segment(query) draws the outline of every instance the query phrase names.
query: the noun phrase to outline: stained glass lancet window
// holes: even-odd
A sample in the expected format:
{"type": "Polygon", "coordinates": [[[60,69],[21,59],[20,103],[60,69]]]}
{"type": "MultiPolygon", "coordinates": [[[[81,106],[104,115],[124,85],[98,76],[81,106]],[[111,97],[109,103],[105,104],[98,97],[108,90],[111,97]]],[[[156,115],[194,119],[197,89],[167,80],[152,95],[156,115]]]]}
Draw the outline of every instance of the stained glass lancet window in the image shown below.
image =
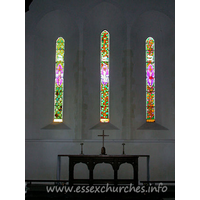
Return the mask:
{"type": "Polygon", "coordinates": [[[55,73],[55,83],[54,102],[54,122],[63,122],[63,102],[64,84],[64,58],[65,42],[63,38],[61,37],[59,37],[56,41],[56,54],[55,73]]]}
{"type": "Polygon", "coordinates": [[[101,76],[100,87],[100,122],[105,123],[109,122],[109,44],[109,32],[105,30],[101,32],[100,45],[101,45],[100,54],[101,59],[100,66],[100,72],[101,76]]]}
{"type": "Polygon", "coordinates": [[[155,122],[155,43],[153,38],[152,37],[148,37],[146,40],[146,122],[155,122]]]}

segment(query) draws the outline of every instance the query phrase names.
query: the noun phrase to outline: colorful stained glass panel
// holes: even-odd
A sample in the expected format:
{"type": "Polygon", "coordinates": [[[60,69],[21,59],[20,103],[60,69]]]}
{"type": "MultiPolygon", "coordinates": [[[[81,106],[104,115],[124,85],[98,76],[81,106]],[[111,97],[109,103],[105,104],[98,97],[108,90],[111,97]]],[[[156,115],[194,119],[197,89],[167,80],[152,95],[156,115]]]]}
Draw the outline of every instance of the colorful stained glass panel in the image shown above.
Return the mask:
{"type": "Polygon", "coordinates": [[[153,63],[155,62],[154,57],[154,51],[146,51],[146,62],[153,63]]]}
{"type": "Polygon", "coordinates": [[[56,62],[64,62],[64,50],[56,50],[57,54],[56,52],[56,62]]]}
{"type": "Polygon", "coordinates": [[[146,121],[149,122],[155,122],[155,43],[153,38],[152,37],[148,37],[146,41],[146,121]]]}
{"type": "Polygon", "coordinates": [[[109,122],[109,107],[108,106],[106,107],[101,106],[101,110],[100,115],[101,113],[101,117],[100,121],[104,123],[107,122],[109,122]]]}
{"type": "Polygon", "coordinates": [[[101,34],[101,45],[100,54],[101,58],[100,69],[100,77],[101,75],[100,82],[100,122],[107,123],[105,122],[109,122],[109,35],[108,31],[104,30],[101,34]]]}
{"type": "Polygon", "coordinates": [[[147,92],[146,97],[146,101],[147,99],[146,104],[148,106],[155,106],[155,92],[147,92]]]}
{"type": "Polygon", "coordinates": [[[65,43],[63,38],[61,37],[57,39],[56,44],[56,55],[55,72],[55,86],[54,111],[54,122],[62,122],[63,120],[63,101],[64,83],[64,43],[65,43]]]}
{"type": "Polygon", "coordinates": [[[155,87],[155,74],[154,65],[150,64],[147,64],[146,74],[147,82],[147,87],[151,87],[149,88],[154,87],[155,87]]]}
{"type": "Polygon", "coordinates": [[[154,40],[152,37],[148,37],[146,41],[146,51],[154,51],[155,50],[154,46],[155,47],[154,43],[155,45],[154,40]]]}

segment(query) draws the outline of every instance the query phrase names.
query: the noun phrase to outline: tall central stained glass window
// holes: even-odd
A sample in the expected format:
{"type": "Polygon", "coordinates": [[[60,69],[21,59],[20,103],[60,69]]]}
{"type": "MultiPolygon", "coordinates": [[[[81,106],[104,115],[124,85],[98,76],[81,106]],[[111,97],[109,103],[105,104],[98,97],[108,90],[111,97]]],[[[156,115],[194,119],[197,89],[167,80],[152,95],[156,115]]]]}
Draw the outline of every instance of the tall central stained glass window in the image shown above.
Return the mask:
{"type": "Polygon", "coordinates": [[[105,31],[102,31],[100,41],[100,73],[101,77],[100,82],[100,122],[104,123],[108,123],[109,121],[109,47],[110,43],[109,38],[109,33],[107,30],[103,30],[105,31]]]}
{"type": "Polygon", "coordinates": [[[155,122],[155,43],[153,38],[152,37],[148,37],[146,40],[146,122],[155,122]]]}
{"type": "Polygon", "coordinates": [[[55,73],[55,82],[54,101],[54,122],[63,122],[63,102],[64,84],[64,58],[65,42],[63,38],[61,37],[59,37],[56,41],[56,54],[55,73]]]}

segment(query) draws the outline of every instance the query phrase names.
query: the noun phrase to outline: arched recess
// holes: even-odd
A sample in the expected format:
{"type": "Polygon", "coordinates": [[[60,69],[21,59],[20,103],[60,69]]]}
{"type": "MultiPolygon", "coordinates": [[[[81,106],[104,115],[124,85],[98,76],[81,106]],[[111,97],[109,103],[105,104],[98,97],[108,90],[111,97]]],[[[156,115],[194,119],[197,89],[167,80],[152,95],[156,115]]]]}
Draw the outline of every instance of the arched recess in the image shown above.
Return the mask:
{"type": "MultiPolygon", "coordinates": [[[[68,74],[75,74],[75,63],[78,63],[77,58],[77,54],[79,46],[79,32],[76,23],[70,15],[66,12],[59,10],[54,10],[44,15],[38,23],[36,27],[35,33],[34,64],[34,70],[33,74],[34,84],[33,93],[34,99],[33,110],[33,120],[34,126],[36,130],[41,128],[48,124],[52,123],[51,119],[54,111],[50,109],[54,104],[54,92],[55,70],[55,57],[56,53],[55,42],[59,37],[63,37],[65,41],[65,54],[64,61],[65,65],[64,76],[68,80],[64,82],[64,87],[66,92],[64,92],[64,106],[63,118],[65,123],[74,125],[74,111],[76,107],[74,98],[76,91],[76,86],[74,77],[68,74]]],[[[36,131],[35,137],[38,138],[41,136],[40,131],[36,131]]],[[[56,134],[57,130],[56,129],[52,136],[56,134]]],[[[51,134],[48,134],[48,137],[51,137],[51,134]]]]}
{"type": "Polygon", "coordinates": [[[94,168],[93,173],[94,179],[114,179],[114,172],[111,164],[105,163],[98,163],[100,164],[96,164],[94,168]]]}
{"type": "MultiPolygon", "coordinates": [[[[110,66],[110,108],[110,119],[112,124],[118,124],[120,130],[123,113],[123,109],[121,105],[121,101],[123,96],[123,92],[121,88],[121,83],[125,80],[122,76],[123,70],[123,52],[126,47],[127,37],[127,30],[126,21],[120,10],[112,4],[107,2],[102,2],[89,10],[84,21],[83,36],[83,47],[85,54],[84,60],[83,79],[83,102],[85,106],[83,108],[84,117],[83,122],[86,125],[83,128],[83,138],[91,138],[91,133],[86,130],[90,129],[95,123],[96,125],[99,121],[99,112],[100,98],[99,93],[100,83],[99,79],[100,75],[99,65],[100,61],[100,51],[99,53],[100,45],[100,35],[103,30],[107,30],[110,35],[110,58],[109,62],[110,66]]],[[[115,132],[115,138],[117,137],[116,134],[122,134],[115,132]]],[[[109,135],[112,137],[112,134],[109,135]]]]}
{"type": "Polygon", "coordinates": [[[170,119],[174,118],[174,107],[172,99],[174,95],[174,89],[171,87],[169,87],[169,82],[171,86],[174,81],[174,76],[172,75],[175,71],[174,65],[175,43],[174,44],[175,36],[175,30],[173,21],[165,14],[161,12],[155,10],[151,10],[143,13],[137,19],[131,28],[131,49],[133,49],[133,58],[134,68],[132,76],[133,78],[131,81],[132,89],[131,94],[134,93],[133,100],[137,105],[135,108],[131,108],[134,112],[136,116],[132,125],[132,132],[136,127],[140,127],[146,120],[146,61],[145,57],[146,51],[145,46],[145,42],[148,37],[152,37],[155,42],[155,52],[156,74],[156,97],[155,101],[156,109],[156,122],[161,125],[165,127],[174,129],[174,121],[170,119]]]}
{"type": "Polygon", "coordinates": [[[118,179],[133,179],[134,175],[134,171],[133,166],[129,163],[124,163],[120,165],[118,172],[118,179]]]}
{"type": "Polygon", "coordinates": [[[89,171],[87,165],[84,163],[77,163],[74,167],[74,179],[89,179],[89,171]]]}

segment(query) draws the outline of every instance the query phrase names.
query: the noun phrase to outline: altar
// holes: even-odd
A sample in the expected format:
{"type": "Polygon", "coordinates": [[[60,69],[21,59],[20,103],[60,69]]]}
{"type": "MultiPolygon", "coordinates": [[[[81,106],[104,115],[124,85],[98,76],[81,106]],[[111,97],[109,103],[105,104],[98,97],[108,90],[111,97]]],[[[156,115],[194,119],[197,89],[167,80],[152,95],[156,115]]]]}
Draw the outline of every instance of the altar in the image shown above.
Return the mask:
{"type": "Polygon", "coordinates": [[[108,183],[117,185],[118,184],[126,184],[133,183],[134,185],[138,185],[138,159],[141,157],[146,157],[147,161],[147,169],[147,181],[151,180],[150,179],[150,172],[149,168],[150,156],[148,155],[95,155],[87,155],[82,154],[78,155],[58,155],[57,158],[57,180],[60,180],[61,166],[61,157],[69,157],[69,185],[77,184],[81,184],[85,183],[90,185],[108,183]],[[93,171],[97,163],[107,163],[111,165],[113,169],[114,173],[114,180],[108,179],[94,179],[93,176],[93,171]],[[89,179],[74,179],[74,166],[78,163],[84,163],[87,165],[89,172],[89,179]],[[132,165],[133,169],[133,178],[131,179],[118,179],[118,171],[121,164],[123,164],[124,163],[128,163],[132,165]]]}

